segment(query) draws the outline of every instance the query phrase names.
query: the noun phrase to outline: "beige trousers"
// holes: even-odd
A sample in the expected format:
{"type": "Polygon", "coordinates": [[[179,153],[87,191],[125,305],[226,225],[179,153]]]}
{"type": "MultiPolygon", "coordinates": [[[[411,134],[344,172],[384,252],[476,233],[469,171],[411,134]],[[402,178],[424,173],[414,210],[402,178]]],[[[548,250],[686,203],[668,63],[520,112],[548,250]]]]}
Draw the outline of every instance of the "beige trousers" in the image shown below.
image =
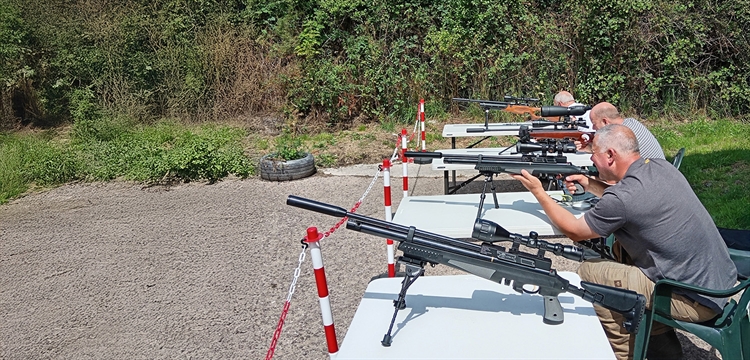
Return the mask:
{"type": "MultiPolygon", "coordinates": [[[[581,280],[599,284],[632,290],[645,296],[647,300],[646,308],[651,308],[654,283],[637,267],[603,259],[592,259],[582,263],[578,271],[581,280]]],[[[616,356],[619,360],[632,359],[635,336],[627,332],[622,326],[624,317],[620,314],[595,305],[595,310],[616,356]]],[[[675,319],[693,322],[700,322],[709,320],[717,316],[712,310],[690,299],[680,295],[672,295],[671,314],[675,319]]],[[[667,326],[654,321],[651,335],[659,335],[671,329],[667,326]]]]}

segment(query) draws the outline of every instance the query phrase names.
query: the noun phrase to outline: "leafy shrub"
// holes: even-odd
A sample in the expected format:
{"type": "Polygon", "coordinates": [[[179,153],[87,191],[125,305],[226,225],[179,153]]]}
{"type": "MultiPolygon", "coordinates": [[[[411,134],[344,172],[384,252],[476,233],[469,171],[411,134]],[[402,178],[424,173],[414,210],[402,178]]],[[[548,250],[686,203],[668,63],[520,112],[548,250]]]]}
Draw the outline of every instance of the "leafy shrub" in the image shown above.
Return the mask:
{"type": "Polygon", "coordinates": [[[300,138],[288,133],[285,133],[275,139],[275,148],[273,152],[275,158],[286,161],[301,159],[306,156],[307,152],[302,148],[302,141],[300,138]]]}
{"type": "Polygon", "coordinates": [[[750,43],[745,33],[750,26],[750,1],[586,0],[575,2],[543,2],[471,0],[366,2],[345,0],[219,1],[84,2],[25,0],[6,0],[0,7],[0,77],[29,99],[24,104],[40,116],[94,119],[100,109],[149,119],[174,116],[189,119],[226,118],[253,112],[282,111],[289,116],[309,118],[330,125],[346,124],[358,116],[384,121],[412,119],[415,105],[421,97],[438,108],[447,109],[453,96],[499,100],[505,95],[541,97],[548,104],[559,89],[571,90],[581,102],[611,101],[618,106],[648,113],[679,112],[707,109],[713,115],[750,113],[750,43]]]}

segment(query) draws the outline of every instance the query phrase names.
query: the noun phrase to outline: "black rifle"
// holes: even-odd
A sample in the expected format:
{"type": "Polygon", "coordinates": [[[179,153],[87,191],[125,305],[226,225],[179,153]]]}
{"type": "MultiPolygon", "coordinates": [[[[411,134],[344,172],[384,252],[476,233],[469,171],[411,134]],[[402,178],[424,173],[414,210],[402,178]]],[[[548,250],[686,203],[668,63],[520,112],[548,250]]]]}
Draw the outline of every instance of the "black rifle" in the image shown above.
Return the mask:
{"type": "MultiPolygon", "coordinates": [[[[495,175],[500,173],[521,174],[521,170],[525,170],[532,175],[544,179],[555,180],[559,177],[576,174],[595,175],[596,171],[569,163],[565,157],[523,155],[519,158],[507,156],[475,155],[444,154],[439,152],[418,152],[408,151],[403,154],[407,157],[419,157],[442,158],[444,163],[469,164],[474,164],[478,174],[455,187],[450,193],[454,193],[464,186],[481,176],[485,176],[483,187],[481,194],[477,217],[480,218],[486,195],[487,185],[489,184],[493,197],[495,208],[499,210],[499,204],[493,179],[495,175]]],[[[576,193],[583,192],[582,186],[576,193]]]]}
{"type": "Polygon", "coordinates": [[[632,291],[582,281],[580,288],[571,284],[551,267],[551,260],[544,255],[546,251],[581,262],[582,254],[579,248],[567,245],[553,244],[538,239],[533,231],[529,237],[510,233],[499,225],[490,221],[477,219],[472,234],[473,238],[481,240],[481,244],[428,232],[410,227],[349,212],[340,207],[291,195],[286,200],[289,205],[337,217],[348,217],[347,229],[398,241],[398,248],[403,254],[398,261],[406,266],[405,276],[398,297],[394,302],[395,311],[388,330],[381,343],[384,347],[391,345],[391,331],[399,310],[404,309],[407,289],[424,271],[425,265],[443,264],[492,281],[512,286],[519,293],[538,293],[544,297],[544,312],[543,323],[560,325],[563,321],[563,310],[557,298],[559,294],[566,292],[624,315],[625,319],[623,325],[630,333],[637,333],[646,302],[645,296],[632,291]],[[540,249],[536,255],[519,250],[520,245],[540,249]],[[513,241],[513,246],[509,249],[493,244],[499,241],[513,241]]]}

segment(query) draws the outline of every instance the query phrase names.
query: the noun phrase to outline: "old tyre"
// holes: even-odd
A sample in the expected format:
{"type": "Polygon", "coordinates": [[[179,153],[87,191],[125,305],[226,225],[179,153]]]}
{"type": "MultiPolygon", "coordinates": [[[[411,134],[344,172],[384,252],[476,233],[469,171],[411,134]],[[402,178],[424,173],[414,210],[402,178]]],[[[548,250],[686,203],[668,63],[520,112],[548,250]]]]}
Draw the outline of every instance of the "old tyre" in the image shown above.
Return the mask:
{"type": "Polygon", "coordinates": [[[275,154],[270,154],[263,156],[260,160],[260,174],[262,179],[273,181],[286,181],[299,179],[310,176],[316,172],[313,155],[308,152],[305,157],[296,160],[280,161],[274,159],[275,154]]]}

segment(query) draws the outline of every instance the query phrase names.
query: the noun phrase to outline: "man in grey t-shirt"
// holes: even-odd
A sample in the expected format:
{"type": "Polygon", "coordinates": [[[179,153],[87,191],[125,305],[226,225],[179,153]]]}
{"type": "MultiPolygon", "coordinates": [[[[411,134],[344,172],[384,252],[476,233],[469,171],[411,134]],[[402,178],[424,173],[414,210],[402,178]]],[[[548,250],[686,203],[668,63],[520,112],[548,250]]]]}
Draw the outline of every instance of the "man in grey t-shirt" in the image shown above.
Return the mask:
{"type": "MultiPolygon", "coordinates": [[[[623,125],[611,124],[599,129],[593,141],[591,158],[600,173],[601,181],[590,179],[582,175],[573,175],[566,178],[571,190],[573,181],[577,181],[588,191],[600,197],[599,202],[581,218],[576,218],[547,194],[539,179],[524,171],[519,175],[513,175],[536,197],[553,224],[572,240],[577,241],[602,237],[613,233],[632,257],[633,265],[600,259],[584,261],[578,271],[582,280],[632,290],[645,295],[650,308],[655,281],[667,278],[710,289],[730,289],[735,283],[737,274],[726,247],[712,219],[680,172],[666,160],[642,158],[639,152],[639,143],[633,131],[623,125]],[[616,184],[610,185],[605,180],[616,184]]],[[[683,321],[702,322],[715,317],[726,303],[726,299],[703,297],[690,291],[672,297],[672,316],[683,321]]],[[[622,315],[595,305],[596,311],[618,359],[627,359],[630,355],[631,335],[622,329],[622,315]]],[[[654,322],[653,336],[672,334],[671,338],[660,337],[661,341],[668,340],[676,341],[675,352],[681,354],[678,341],[672,329],[654,322]]]]}
{"type": "Polygon", "coordinates": [[[609,124],[618,124],[623,125],[631,129],[637,138],[640,151],[641,157],[655,159],[666,159],[661,147],[654,135],[642,124],[633,118],[627,118],[623,119],[621,115],[615,106],[607,102],[603,102],[594,106],[590,112],[590,118],[594,130],[597,130],[609,124]]]}

